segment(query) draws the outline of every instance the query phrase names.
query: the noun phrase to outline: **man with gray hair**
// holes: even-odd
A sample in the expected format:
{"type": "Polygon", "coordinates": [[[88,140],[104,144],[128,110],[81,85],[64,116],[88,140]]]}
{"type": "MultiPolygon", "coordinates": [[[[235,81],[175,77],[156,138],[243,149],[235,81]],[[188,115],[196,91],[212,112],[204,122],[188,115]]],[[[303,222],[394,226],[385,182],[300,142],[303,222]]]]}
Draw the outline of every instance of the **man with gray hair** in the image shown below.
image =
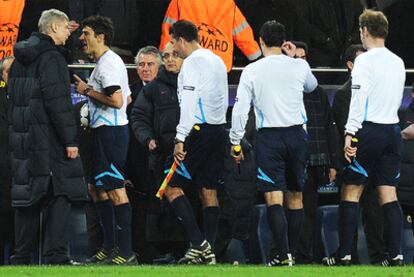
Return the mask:
{"type": "Polygon", "coordinates": [[[159,51],[156,47],[152,46],[145,46],[139,50],[135,58],[136,69],[139,78],[142,85],[137,85],[135,90],[133,92],[132,99],[135,100],[141,88],[148,83],[155,79],[158,73],[159,68],[162,64],[162,60],[161,55],[159,51]]]}
{"type": "Polygon", "coordinates": [[[8,114],[9,120],[9,149],[11,161],[12,187],[11,186],[12,205],[16,210],[15,219],[16,241],[14,254],[11,259],[12,265],[31,264],[31,257],[38,239],[41,211],[45,215],[44,240],[38,243],[43,246],[42,261],[46,264],[69,264],[73,262],[67,257],[68,226],[71,209],[71,201],[86,200],[87,192],[84,181],[82,164],[78,154],[77,127],[69,90],[70,84],[69,71],[60,47],[64,45],[70,34],[68,26],[69,19],[65,13],[55,9],[43,11],[38,26],[40,31],[32,33],[29,39],[17,43],[14,48],[15,59],[8,77],[8,89],[10,105],[8,114]]]}
{"type": "MultiPolygon", "coordinates": [[[[146,216],[147,204],[147,197],[142,195],[148,195],[150,182],[151,184],[148,162],[148,158],[149,154],[146,145],[141,145],[133,134],[131,120],[129,124],[130,130],[130,136],[128,154],[126,165],[127,178],[130,182],[128,192],[128,196],[131,202],[133,216],[132,221],[133,247],[134,251],[141,253],[140,258],[142,262],[150,262],[157,254],[151,255],[156,252],[151,245],[146,242],[145,237],[146,216]]],[[[157,48],[153,46],[145,46],[139,50],[135,58],[136,68],[137,74],[139,78],[136,83],[131,86],[131,95],[132,101],[127,110],[129,120],[131,113],[133,103],[137,101],[138,96],[144,86],[155,79],[162,64],[161,54],[157,48]]]]}

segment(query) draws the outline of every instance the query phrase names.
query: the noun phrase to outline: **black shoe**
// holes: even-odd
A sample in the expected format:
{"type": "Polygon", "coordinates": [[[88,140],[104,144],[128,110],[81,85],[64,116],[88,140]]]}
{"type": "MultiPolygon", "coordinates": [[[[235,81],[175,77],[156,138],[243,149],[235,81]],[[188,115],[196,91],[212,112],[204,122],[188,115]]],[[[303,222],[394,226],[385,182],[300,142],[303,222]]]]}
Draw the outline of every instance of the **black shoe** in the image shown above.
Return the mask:
{"type": "Polygon", "coordinates": [[[110,265],[137,265],[138,263],[138,261],[135,253],[131,253],[133,254],[129,257],[125,257],[117,253],[118,254],[113,255],[110,260],[108,259],[107,258],[107,262],[104,262],[105,264],[110,265]]]}
{"type": "Polygon", "coordinates": [[[180,264],[215,264],[216,262],[215,256],[213,252],[212,251],[210,244],[205,240],[200,246],[190,246],[183,258],[182,258],[177,262],[180,264]]]}
{"type": "Polygon", "coordinates": [[[382,266],[403,266],[404,264],[403,257],[404,256],[400,254],[393,258],[388,258],[384,259],[381,263],[382,266]]]}
{"type": "Polygon", "coordinates": [[[351,264],[351,255],[345,255],[344,257],[340,258],[335,254],[329,257],[325,257],[322,259],[322,263],[327,266],[332,266],[336,265],[341,266],[350,266],[351,264]]]}
{"type": "Polygon", "coordinates": [[[293,261],[292,257],[290,253],[287,254],[283,256],[277,255],[270,260],[267,265],[270,266],[293,266],[293,261]]]}
{"type": "Polygon", "coordinates": [[[114,250],[108,252],[102,249],[101,249],[94,255],[87,259],[86,259],[85,263],[88,264],[97,264],[104,263],[111,255],[114,251],[114,250]]]}

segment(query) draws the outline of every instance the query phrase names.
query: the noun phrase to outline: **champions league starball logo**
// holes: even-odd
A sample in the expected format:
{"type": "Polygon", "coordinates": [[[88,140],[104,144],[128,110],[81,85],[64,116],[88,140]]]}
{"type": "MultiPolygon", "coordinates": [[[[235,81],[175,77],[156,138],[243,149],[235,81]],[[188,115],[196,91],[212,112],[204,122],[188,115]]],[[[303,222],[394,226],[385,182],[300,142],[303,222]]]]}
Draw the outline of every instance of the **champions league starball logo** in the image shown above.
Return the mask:
{"type": "Polygon", "coordinates": [[[215,27],[209,25],[205,23],[201,23],[198,27],[197,26],[200,39],[200,43],[203,48],[207,48],[213,50],[222,52],[226,52],[228,49],[228,43],[225,39],[225,37],[222,31],[215,27]]]}
{"type": "Polygon", "coordinates": [[[214,27],[210,26],[205,23],[201,23],[200,26],[197,27],[199,32],[205,32],[211,35],[215,36],[220,35],[224,37],[223,33],[218,29],[214,27]]]}

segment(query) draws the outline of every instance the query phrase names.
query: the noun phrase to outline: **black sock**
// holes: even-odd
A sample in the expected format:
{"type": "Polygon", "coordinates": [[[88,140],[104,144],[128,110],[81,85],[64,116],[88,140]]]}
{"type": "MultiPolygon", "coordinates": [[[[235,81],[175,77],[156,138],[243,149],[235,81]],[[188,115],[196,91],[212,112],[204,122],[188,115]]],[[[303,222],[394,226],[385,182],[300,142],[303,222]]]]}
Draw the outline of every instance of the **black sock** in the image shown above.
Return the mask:
{"type": "Polygon", "coordinates": [[[287,231],[288,227],[287,225],[287,221],[283,207],[280,205],[272,205],[267,208],[267,215],[269,226],[273,234],[276,246],[277,252],[281,257],[285,257],[289,253],[288,236],[287,231]]]}
{"type": "Polygon", "coordinates": [[[218,222],[219,216],[220,211],[218,206],[212,206],[204,208],[203,213],[203,218],[204,232],[206,239],[213,248],[215,246],[214,245],[216,237],[218,222]]]}
{"type": "Polygon", "coordinates": [[[126,203],[114,207],[116,226],[117,235],[120,255],[124,257],[131,257],[132,253],[132,245],[131,222],[131,208],[130,203],[126,203]]]}
{"type": "Polygon", "coordinates": [[[204,241],[204,237],[202,235],[198,226],[194,215],[192,206],[185,195],[178,197],[171,202],[173,208],[177,217],[181,222],[190,238],[191,244],[198,246],[204,241]]]}
{"type": "Polygon", "coordinates": [[[113,205],[111,200],[107,200],[103,201],[100,201],[95,203],[97,211],[100,221],[102,227],[103,235],[103,247],[104,251],[109,252],[115,247],[115,243],[114,222],[114,218],[113,205]]]}
{"type": "Polygon", "coordinates": [[[402,253],[401,248],[401,244],[403,221],[403,215],[401,207],[398,201],[387,203],[383,205],[384,215],[384,232],[387,234],[386,241],[387,246],[390,258],[393,258],[402,253]]]}
{"type": "Polygon", "coordinates": [[[290,249],[292,255],[295,256],[296,247],[299,240],[302,229],[304,218],[304,212],[303,208],[301,209],[293,209],[295,210],[289,209],[287,210],[288,232],[289,249],[290,249]]]}
{"type": "Polygon", "coordinates": [[[359,211],[357,202],[341,201],[339,207],[339,221],[338,225],[339,235],[339,258],[343,258],[347,255],[351,255],[353,239],[357,227],[358,221],[358,213],[359,211]]]}

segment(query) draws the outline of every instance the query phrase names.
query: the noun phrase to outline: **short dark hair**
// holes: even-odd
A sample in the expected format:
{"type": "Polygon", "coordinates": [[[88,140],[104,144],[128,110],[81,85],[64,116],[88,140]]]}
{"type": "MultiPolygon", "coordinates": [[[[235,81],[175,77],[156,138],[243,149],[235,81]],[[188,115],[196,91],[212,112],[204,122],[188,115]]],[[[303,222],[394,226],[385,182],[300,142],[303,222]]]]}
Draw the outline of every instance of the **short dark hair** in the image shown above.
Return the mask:
{"type": "Polygon", "coordinates": [[[366,27],[370,35],[375,38],[381,38],[385,39],[387,37],[388,33],[388,21],[386,17],[383,13],[379,11],[375,11],[367,9],[359,16],[359,22],[360,28],[366,27]]]}
{"type": "Polygon", "coordinates": [[[357,52],[364,52],[366,51],[361,44],[351,44],[346,50],[344,54],[344,62],[345,64],[349,61],[353,63],[354,63],[357,55],[357,52]]]}
{"type": "Polygon", "coordinates": [[[300,48],[304,49],[306,55],[307,53],[308,55],[308,46],[305,42],[301,41],[292,41],[292,43],[297,47],[295,48],[300,48]]]}
{"type": "Polygon", "coordinates": [[[184,39],[188,42],[196,41],[197,42],[199,41],[198,34],[198,30],[197,26],[193,23],[189,21],[185,20],[179,20],[171,26],[170,31],[170,33],[173,39],[178,40],[180,37],[184,39]]]}
{"type": "Polygon", "coordinates": [[[260,30],[260,36],[267,47],[281,47],[284,42],[286,38],[285,30],[285,26],[275,20],[270,20],[272,21],[268,21],[263,24],[260,30]]]}
{"type": "Polygon", "coordinates": [[[104,36],[104,44],[107,46],[111,46],[114,36],[114,27],[113,23],[111,19],[107,17],[99,15],[95,15],[87,18],[82,21],[82,26],[85,27],[87,26],[91,28],[95,33],[97,35],[103,34],[104,36]]]}

